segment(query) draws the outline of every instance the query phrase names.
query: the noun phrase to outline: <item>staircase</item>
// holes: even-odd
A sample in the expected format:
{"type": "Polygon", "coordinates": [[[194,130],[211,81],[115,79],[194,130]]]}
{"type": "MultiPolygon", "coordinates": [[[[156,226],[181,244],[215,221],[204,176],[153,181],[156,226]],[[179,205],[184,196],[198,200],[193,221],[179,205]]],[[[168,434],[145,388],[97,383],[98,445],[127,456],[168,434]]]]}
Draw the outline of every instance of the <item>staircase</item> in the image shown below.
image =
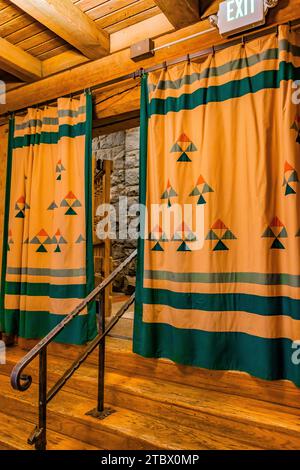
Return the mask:
{"type": "MultiPolygon", "coordinates": [[[[132,340],[133,336],[134,314],[134,305],[132,305],[125,313],[119,321],[111,331],[110,336],[116,338],[127,339],[132,340]]],[[[106,319],[107,324],[113,318],[125,302],[129,297],[123,294],[119,294],[115,293],[113,296],[111,316],[106,319]]]]}
{"type": "MultiPolygon", "coordinates": [[[[85,414],[95,407],[97,392],[97,352],[93,353],[61,391],[48,406],[48,450],[67,449],[90,450],[97,449],[120,450],[195,449],[199,450],[212,449],[300,449],[300,391],[287,381],[268,383],[238,372],[216,372],[176,365],[166,360],[144,359],[133,354],[131,340],[108,337],[107,342],[105,391],[107,405],[114,409],[115,413],[101,421],[85,414]]],[[[16,392],[10,387],[9,376],[12,368],[24,355],[24,351],[16,346],[7,350],[7,364],[0,367],[0,449],[33,449],[26,442],[37,421],[37,378],[38,364],[36,359],[27,370],[33,375],[33,386],[25,393],[16,392]]],[[[48,388],[58,379],[78,354],[78,348],[53,344],[49,347],[48,360],[48,388]]]]}

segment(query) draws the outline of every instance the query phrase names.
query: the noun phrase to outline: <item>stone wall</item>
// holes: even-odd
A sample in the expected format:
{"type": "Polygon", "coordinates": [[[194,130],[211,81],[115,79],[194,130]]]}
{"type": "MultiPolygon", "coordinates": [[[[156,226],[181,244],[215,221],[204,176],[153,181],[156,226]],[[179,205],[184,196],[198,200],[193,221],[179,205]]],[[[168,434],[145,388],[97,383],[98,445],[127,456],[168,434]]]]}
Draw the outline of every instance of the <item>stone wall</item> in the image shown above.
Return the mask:
{"type": "MultiPolygon", "coordinates": [[[[114,163],[111,184],[111,202],[116,209],[118,215],[119,198],[126,196],[128,201],[128,207],[135,203],[138,203],[139,191],[139,128],[135,128],[126,131],[122,131],[107,135],[98,137],[93,140],[93,148],[97,160],[112,160],[114,163]]],[[[112,255],[114,267],[117,267],[123,260],[127,258],[137,245],[137,241],[128,239],[124,240],[117,239],[112,241],[112,255]]],[[[117,279],[114,285],[114,290],[128,292],[133,288],[127,285],[131,284],[135,277],[135,266],[133,262],[132,265],[121,275],[117,279]]],[[[117,235],[119,232],[119,221],[117,218],[117,235]]]]}

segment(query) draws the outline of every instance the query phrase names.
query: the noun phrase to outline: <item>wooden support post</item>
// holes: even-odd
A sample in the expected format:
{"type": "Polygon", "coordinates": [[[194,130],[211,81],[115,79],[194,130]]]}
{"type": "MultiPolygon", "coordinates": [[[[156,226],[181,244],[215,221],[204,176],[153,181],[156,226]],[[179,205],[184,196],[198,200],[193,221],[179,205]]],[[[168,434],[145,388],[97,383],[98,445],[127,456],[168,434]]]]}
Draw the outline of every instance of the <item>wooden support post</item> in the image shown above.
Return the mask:
{"type": "MultiPolygon", "coordinates": [[[[113,162],[108,160],[104,162],[104,169],[105,173],[104,182],[104,199],[105,203],[109,204],[111,200],[111,176],[113,168],[113,162]]],[[[105,241],[104,254],[104,276],[106,279],[111,272],[111,241],[108,237],[105,241]]],[[[105,289],[104,300],[105,316],[110,318],[112,307],[112,284],[105,289]]]]}

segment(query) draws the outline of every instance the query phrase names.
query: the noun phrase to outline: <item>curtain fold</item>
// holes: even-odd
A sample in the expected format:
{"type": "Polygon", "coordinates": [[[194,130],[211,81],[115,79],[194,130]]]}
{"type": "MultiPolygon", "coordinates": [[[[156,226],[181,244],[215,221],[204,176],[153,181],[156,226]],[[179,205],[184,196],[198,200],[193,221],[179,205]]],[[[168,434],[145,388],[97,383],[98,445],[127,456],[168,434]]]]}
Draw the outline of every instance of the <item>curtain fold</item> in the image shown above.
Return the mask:
{"type": "Polygon", "coordinates": [[[8,141],[8,125],[4,125],[0,126],[0,140],[1,144],[0,149],[0,283],[1,281],[2,252],[3,238],[4,213],[5,211],[5,199],[6,177],[6,170],[8,141]]]}
{"type": "Polygon", "coordinates": [[[264,379],[289,379],[300,387],[300,366],[295,359],[296,342],[300,340],[300,185],[298,176],[300,171],[300,111],[294,82],[300,79],[300,37],[282,25],[277,33],[226,49],[210,56],[200,64],[184,64],[143,77],[141,104],[141,170],[140,179],[141,203],[146,205],[148,211],[141,225],[146,238],[139,241],[139,251],[134,338],[134,352],[147,357],[165,357],[177,362],[211,369],[244,371],[264,379]],[[201,208],[204,214],[203,249],[200,242],[202,236],[193,225],[193,218],[177,226],[174,221],[168,234],[150,212],[154,204],[164,211],[172,211],[175,205],[201,208]]]}
{"type": "MultiPolygon", "coordinates": [[[[92,154],[91,150],[92,110],[92,100],[91,93],[81,95],[80,99],[60,98],[55,107],[35,108],[28,109],[26,116],[11,119],[8,158],[7,184],[2,273],[0,323],[0,331],[27,339],[36,339],[44,336],[69,313],[92,290],[94,279],[92,233],[92,154]]],[[[95,309],[93,305],[72,322],[58,337],[57,341],[65,343],[82,344],[93,338],[96,333],[95,309]]]]}

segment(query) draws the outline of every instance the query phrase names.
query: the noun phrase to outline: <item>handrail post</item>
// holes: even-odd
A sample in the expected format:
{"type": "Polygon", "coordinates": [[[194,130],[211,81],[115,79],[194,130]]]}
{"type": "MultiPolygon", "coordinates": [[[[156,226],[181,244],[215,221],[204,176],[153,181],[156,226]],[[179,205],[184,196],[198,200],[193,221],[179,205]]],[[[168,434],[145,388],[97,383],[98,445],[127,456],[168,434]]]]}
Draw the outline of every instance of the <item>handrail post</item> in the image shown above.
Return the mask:
{"type": "Polygon", "coordinates": [[[39,355],[39,428],[41,431],[41,435],[39,439],[36,444],[36,450],[46,450],[47,442],[46,430],[47,420],[47,348],[46,348],[42,349],[39,355]]]}
{"type": "MultiPolygon", "coordinates": [[[[105,349],[106,337],[105,334],[99,343],[98,350],[98,368],[97,407],[86,414],[95,418],[102,420],[110,415],[116,411],[112,409],[104,406],[105,382],[105,349]]],[[[96,309],[99,328],[99,335],[104,335],[106,328],[105,305],[105,291],[102,291],[96,301],[96,309]]]]}
{"type": "Polygon", "coordinates": [[[30,437],[29,436],[28,443],[31,445],[35,445],[35,449],[42,451],[46,450],[47,444],[47,434],[46,430],[47,422],[47,349],[45,346],[39,353],[39,377],[38,416],[39,416],[38,423],[30,437]]]}
{"type": "Polygon", "coordinates": [[[87,414],[95,417],[99,419],[103,419],[115,411],[109,408],[104,408],[105,351],[105,339],[108,334],[117,323],[126,311],[134,302],[135,296],[133,294],[130,298],[112,319],[108,323],[107,328],[105,321],[105,306],[104,297],[101,304],[98,299],[99,333],[86,349],[51,389],[47,394],[47,347],[73,319],[77,317],[86,307],[98,297],[101,292],[103,296],[105,288],[111,284],[120,272],[136,258],[138,250],[134,250],[128,258],[105,279],[83,300],[76,306],[72,312],[68,315],[57,325],[29,352],[24,357],[20,362],[15,365],[11,374],[11,384],[14,389],[24,392],[29,389],[32,383],[32,376],[23,373],[28,365],[39,355],[39,424],[35,428],[28,440],[29,445],[35,445],[36,450],[46,450],[47,444],[46,440],[47,436],[46,428],[47,422],[47,405],[71,377],[89,355],[99,346],[98,394],[97,407],[87,414]]]}
{"type": "MultiPolygon", "coordinates": [[[[105,370],[105,336],[99,344],[98,355],[98,399],[97,410],[100,414],[104,412],[104,384],[105,376],[104,378],[105,370]]],[[[99,334],[103,334],[105,330],[105,295],[103,290],[98,302],[99,306],[99,334]]]]}

